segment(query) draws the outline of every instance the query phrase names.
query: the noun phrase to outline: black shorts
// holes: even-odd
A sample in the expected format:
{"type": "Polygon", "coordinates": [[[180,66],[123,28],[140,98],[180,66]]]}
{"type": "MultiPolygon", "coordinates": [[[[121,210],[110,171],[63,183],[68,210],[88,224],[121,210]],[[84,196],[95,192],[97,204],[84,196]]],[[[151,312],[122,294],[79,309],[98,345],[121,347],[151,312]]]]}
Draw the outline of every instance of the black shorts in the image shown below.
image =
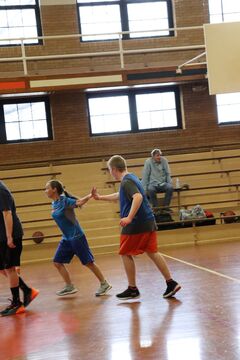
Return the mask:
{"type": "Polygon", "coordinates": [[[19,239],[14,239],[14,243],[16,246],[15,248],[11,248],[6,245],[8,244],[4,242],[0,242],[0,270],[7,269],[16,266],[20,266],[20,260],[22,249],[22,238],[17,238],[19,239]]]}

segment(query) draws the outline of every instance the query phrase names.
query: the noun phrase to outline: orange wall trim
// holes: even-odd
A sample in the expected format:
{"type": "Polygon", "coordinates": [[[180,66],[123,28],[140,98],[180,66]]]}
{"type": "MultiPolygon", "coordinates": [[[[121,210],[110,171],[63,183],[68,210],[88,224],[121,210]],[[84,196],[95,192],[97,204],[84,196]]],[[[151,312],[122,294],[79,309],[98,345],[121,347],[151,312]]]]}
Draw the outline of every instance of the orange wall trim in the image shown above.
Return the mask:
{"type": "Polygon", "coordinates": [[[26,84],[25,81],[12,82],[12,81],[10,82],[0,82],[0,90],[13,89],[24,89],[26,88],[26,84]]]}

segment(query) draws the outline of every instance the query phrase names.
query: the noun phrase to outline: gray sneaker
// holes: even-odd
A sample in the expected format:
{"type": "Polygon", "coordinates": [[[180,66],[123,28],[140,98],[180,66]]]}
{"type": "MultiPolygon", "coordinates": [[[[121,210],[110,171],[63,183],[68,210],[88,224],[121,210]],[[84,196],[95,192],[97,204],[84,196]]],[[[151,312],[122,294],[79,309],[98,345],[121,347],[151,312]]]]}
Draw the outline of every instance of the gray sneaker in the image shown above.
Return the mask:
{"type": "Polygon", "coordinates": [[[75,285],[66,285],[63,289],[56,292],[56,295],[61,296],[63,296],[76,293],[79,290],[73,286],[75,285]]]}
{"type": "Polygon", "coordinates": [[[105,279],[105,282],[101,284],[99,288],[95,294],[97,296],[101,296],[106,294],[112,287],[105,279]]]}

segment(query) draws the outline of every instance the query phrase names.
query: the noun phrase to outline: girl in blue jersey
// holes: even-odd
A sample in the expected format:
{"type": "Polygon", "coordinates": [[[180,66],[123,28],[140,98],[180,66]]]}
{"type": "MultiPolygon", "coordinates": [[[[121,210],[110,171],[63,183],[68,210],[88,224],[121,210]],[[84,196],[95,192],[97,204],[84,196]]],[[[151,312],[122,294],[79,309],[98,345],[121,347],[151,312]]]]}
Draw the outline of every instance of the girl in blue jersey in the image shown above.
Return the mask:
{"type": "Polygon", "coordinates": [[[58,296],[62,296],[75,293],[79,290],[72,284],[69,273],[64,264],[69,263],[75,254],[80,259],[81,263],[89,268],[99,280],[100,286],[94,295],[99,296],[104,295],[111,289],[111,285],[107,282],[98,266],[95,264],[93,256],[84,233],[75,215],[74,208],[80,207],[88,201],[93,196],[90,194],[80,199],[74,197],[70,195],[65,191],[62,183],[56,180],[52,180],[46,183],[46,193],[49,198],[53,200],[52,205],[52,216],[62,233],[62,237],[55,254],[53,261],[55,266],[65,282],[65,287],[56,293],[58,296]]]}

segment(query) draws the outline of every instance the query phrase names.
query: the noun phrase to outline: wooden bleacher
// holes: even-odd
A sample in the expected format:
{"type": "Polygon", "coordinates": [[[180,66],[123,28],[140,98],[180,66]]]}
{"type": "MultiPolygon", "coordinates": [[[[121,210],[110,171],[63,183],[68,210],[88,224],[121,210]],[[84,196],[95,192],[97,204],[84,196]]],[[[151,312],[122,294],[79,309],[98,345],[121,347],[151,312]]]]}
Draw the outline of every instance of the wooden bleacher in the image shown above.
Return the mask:
{"type": "MultiPolygon", "coordinates": [[[[223,207],[228,208],[232,206],[235,208],[239,206],[240,196],[239,198],[240,169],[239,164],[240,150],[209,151],[209,152],[169,156],[168,158],[174,183],[176,178],[180,179],[181,184],[189,184],[189,190],[183,189],[175,189],[173,199],[171,206],[174,209],[187,208],[199,204],[203,205],[209,209],[216,210],[223,207]]],[[[136,168],[135,174],[141,178],[142,171],[145,159],[127,159],[129,169],[136,168]]],[[[107,176],[106,185],[111,187],[114,191],[118,191],[119,182],[111,178],[103,165],[102,170],[107,176]]]]}
{"type": "MultiPolygon", "coordinates": [[[[167,156],[172,170],[173,178],[179,177],[181,184],[188,183],[190,190],[176,190],[173,197],[172,206],[174,210],[174,218],[177,222],[179,206],[187,208],[197,204],[204,205],[205,209],[212,210],[217,220],[217,225],[199,227],[183,228],[168,231],[163,230],[158,232],[160,247],[192,244],[216,241],[227,241],[228,238],[233,240],[239,239],[239,224],[221,224],[219,216],[220,212],[232,208],[238,215],[240,199],[239,193],[240,175],[239,163],[240,149],[227,150],[221,151],[172,155],[167,156]]],[[[51,217],[51,202],[46,196],[44,191],[45,183],[54,175],[63,182],[69,192],[81,197],[90,192],[92,186],[96,186],[101,194],[109,194],[117,187],[117,183],[112,183],[102,161],[77,163],[75,159],[73,164],[65,164],[38,166],[29,168],[1,170],[0,177],[12,191],[15,199],[19,216],[23,223],[25,235],[23,258],[26,261],[35,261],[51,259],[54,253],[61,236],[60,232],[51,217]],[[35,244],[32,239],[34,231],[42,231],[45,238],[41,244],[35,244]]],[[[92,200],[80,210],[75,210],[81,225],[85,231],[90,245],[95,254],[116,252],[119,244],[119,207],[118,203],[98,202],[92,200]]],[[[136,158],[128,160],[129,166],[142,165],[136,167],[136,174],[140,176],[145,158],[136,158]]]]}

